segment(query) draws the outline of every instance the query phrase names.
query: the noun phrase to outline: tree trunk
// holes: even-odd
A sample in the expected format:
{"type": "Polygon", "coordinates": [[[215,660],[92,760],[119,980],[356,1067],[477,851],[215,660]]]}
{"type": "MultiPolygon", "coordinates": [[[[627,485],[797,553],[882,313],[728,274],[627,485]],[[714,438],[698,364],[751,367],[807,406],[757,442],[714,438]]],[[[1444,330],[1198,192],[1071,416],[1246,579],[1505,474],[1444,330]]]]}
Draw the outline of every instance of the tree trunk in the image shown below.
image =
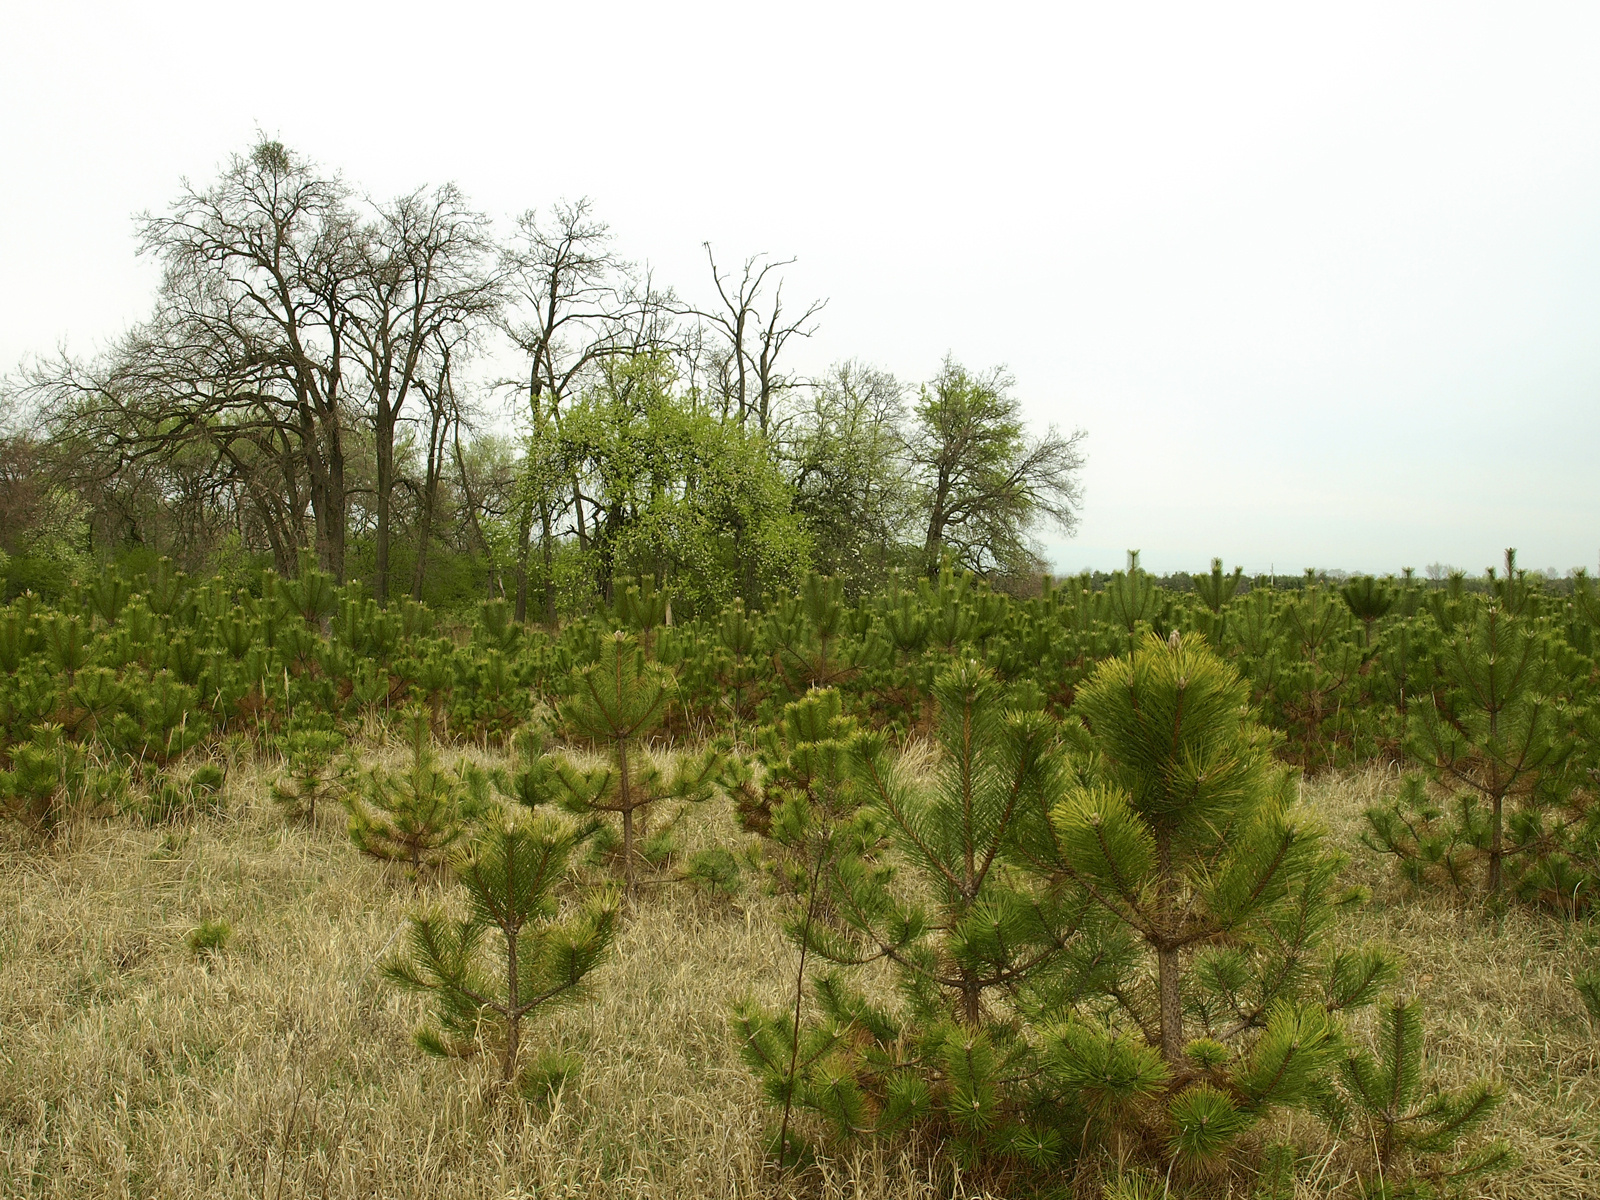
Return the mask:
{"type": "Polygon", "coordinates": [[[519,622],[526,622],[531,545],[532,504],[519,504],[517,555],[515,571],[514,619],[519,622]]]}
{"type": "Polygon", "coordinates": [[[1157,950],[1161,1045],[1162,1056],[1170,1066],[1176,1068],[1182,1066],[1184,1053],[1183,1019],[1180,988],[1180,954],[1178,948],[1158,945],[1157,950]]]}
{"type": "Polygon", "coordinates": [[[969,1029],[977,1029],[981,1018],[981,985],[976,978],[964,972],[962,977],[960,1018],[963,1026],[969,1029]]]}
{"type": "Polygon", "coordinates": [[[390,552],[392,496],[394,478],[393,447],[395,428],[395,413],[386,400],[380,398],[377,403],[375,424],[376,446],[376,515],[375,564],[373,586],[375,598],[380,607],[387,606],[390,552]]]}
{"type": "Polygon", "coordinates": [[[1176,907],[1176,884],[1171,865],[1171,834],[1163,831],[1157,838],[1158,876],[1157,909],[1159,926],[1152,941],[1157,952],[1161,1052],[1167,1063],[1176,1070],[1182,1066],[1184,1057],[1183,1015],[1180,984],[1181,980],[1180,949],[1170,942],[1168,930],[1176,907]]]}
{"type": "Polygon", "coordinates": [[[947,473],[941,468],[934,494],[925,541],[925,554],[928,572],[931,578],[938,578],[945,527],[947,522],[946,507],[948,502],[950,485],[947,473]]]}
{"type": "Polygon", "coordinates": [[[432,538],[439,485],[443,471],[444,448],[450,422],[448,416],[435,410],[430,426],[428,453],[421,508],[416,555],[411,592],[413,599],[421,601],[430,544],[432,538]]]}
{"type": "Polygon", "coordinates": [[[620,803],[623,819],[623,846],[625,887],[630,900],[635,892],[634,847],[634,823],[626,739],[620,739],[617,744],[619,775],[620,803]]]}
{"type": "Polygon", "coordinates": [[[503,1053],[502,1074],[503,1081],[507,1084],[513,1081],[519,1048],[521,1012],[518,982],[519,976],[518,951],[518,930],[503,927],[502,932],[507,940],[507,1037],[503,1053]]]}
{"type": "Polygon", "coordinates": [[[1503,835],[1503,795],[1498,793],[1493,796],[1492,809],[1492,821],[1487,884],[1489,893],[1494,896],[1500,891],[1502,879],[1502,863],[1504,854],[1503,835]]]}
{"type": "Polygon", "coordinates": [[[496,572],[489,545],[478,518],[478,501],[473,495],[460,443],[460,431],[458,423],[454,435],[454,452],[465,504],[468,521],[488,563],[486,575],[486,597],[494,599],[496,572]]]}
{"type": "Polygon", "coordinates": [[[553,575],[554,540],[549,505],[546,503],[541,506],[541,526],[542,584],[545,625],[553,632],[557,630],[558,620],[553,575]]]}

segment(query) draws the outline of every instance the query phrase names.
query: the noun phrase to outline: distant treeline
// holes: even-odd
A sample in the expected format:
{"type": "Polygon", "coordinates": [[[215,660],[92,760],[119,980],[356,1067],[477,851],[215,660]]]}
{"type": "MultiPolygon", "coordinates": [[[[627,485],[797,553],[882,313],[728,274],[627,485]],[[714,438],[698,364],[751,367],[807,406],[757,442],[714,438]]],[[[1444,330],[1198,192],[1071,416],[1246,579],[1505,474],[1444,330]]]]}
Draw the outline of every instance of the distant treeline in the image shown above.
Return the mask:
{"type": "Polygon", "coordinates": [[[784,288],[784,263],[758,254],[728,268],[707,248],[709,302],[691,303],[621,256],[587,201],[528,211],[500,230],[451,183],[379,202],[276,142],[261,141],[202,187],[185,183],[166,212],[139,219],[139,249],[163,267],[150,316],[95,356],[40,358],[24,365],[1,392],[9,432],[0,444],[0,532],[8,592],[56,596],[109,561],[142,572],[166,555],[187,570],[247,584],[265,565],[292,576],[305,549],[337,581],[361,578],[382,606],[400,594],[448,608],[504,596],[518,618],[553,622],[611,601],[617,577],[648,577],[673,588],[681,610],[710,610],[789,589],[814,569],[841,580],[853,596],[873,590],[895,572],[925,574],[946,560],[1006,587],[1029,587],[1044,567],[1032,534],[1049,523],[1070,532],[1080,501],[1081,433],[1029,432],[1005,370],[969,370],[951,357],[920,387],[853,360],[809,379],[792,370],[792,344],[813,334],[823,302],[795,303],[784,288]]]}

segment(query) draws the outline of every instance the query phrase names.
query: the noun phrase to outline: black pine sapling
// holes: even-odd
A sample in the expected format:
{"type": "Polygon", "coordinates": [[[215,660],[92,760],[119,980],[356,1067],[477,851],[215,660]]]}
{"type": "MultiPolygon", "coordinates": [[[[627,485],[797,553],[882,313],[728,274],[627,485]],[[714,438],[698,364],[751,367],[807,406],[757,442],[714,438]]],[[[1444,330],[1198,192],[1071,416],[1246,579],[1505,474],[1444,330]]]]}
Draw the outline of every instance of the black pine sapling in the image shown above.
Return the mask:
{"type": "Polygon", "coordinates": [[[1342,1090],[1357,1119],[1368,1127],[1363,1142],[1373,1147],[1375,1188],[1365,1194],[1383,1200],[1434,1196],[1440,1188],[1450,1190],[1511,1164],[1511,1151],[1503,1142],[1491,1142],[1461,1154],[1461,1145],[1488,1120],[1503,1100],[1503,1089],[1486,1080],[1480,1080],[1450,1092],[1426,1085],[1421,1001],[1393,999],[1380,1005],[1376,1056],[1363,1047],[1349,1050],[1341,1067],[1342,1090]]]}
{"type": "Polygon", "coordinates": [[[375,858],[406,863],[413,875],[442,861],[449,849],[462,837],[472,815],[472,802],[460,773],[441,767],[432,742],[428,710],[414,707],[403,713],[411,747],[411,763],[406,770],[394,774],[376,766],[361,772],[357,789],[345,797],[351,838],[359,849],[375,858]]]}
{"type": "Polygon", "coordinates": [[[316,824],[318,803],[337,797],[340,792],[340,783],[334,770],[334,758],[347,742],[327,721],[322,727],[305,727],[291,730],[283,740],[287,771],[271,787],[272,798],[291,816],[304,819],[308,824],[316,824]]]}
{"type": "Polygon", "coordinates": [[[44,724],[34,727],[29,741],[10,747],[11,769],[0,772],[0,799],[11,817],[46,833],[53,831],[63,820],[74,798],[81,793],[86,780],[85,756],[81,749],[65,737],[60,725],[44,724]]]}
{"type": "Polygon", "coordinates": [[[1571,653],[1557,631],[1536,617],[1516,616],[1490,602],[1475,619],[1458,621],[1444,640],[1437,657],[1438,680],[1431,697],[1414,706],[1407,750],[1452,797],[1449,805],[1433,804],[1419,782],[1408,782],[1396,799],[1367,811],[1370,844],[1399,858],[1407,878],[1416,885],[1441,876],[1459,889],[1474,883],[1495,897],[1509,878],[1530,898],[1544,897],[1565,904],[1566,860],[1548,861],[1585,816],[1582,805],[1571,806],[1579,779],[1569,767],[1580,741],[1572,735],[1581,714],[1563,700],[1576,673],[1566,657],[1571,653]]]}
{"type": "Polygon", "coordinates": [[[1194,577],[1194,584],[1197,595],[1213,615],[1219,616],[1238,590],[1242,583],[1242,567],[1236,567],[1231,574],[1224,574],[1222,559],[1213,557],[1209,575],[1194,577]]]}
{"type": "Polygon", "coordinates": [[[1591,1023],[1591,1028],[1600,1024],[1600,968],[1591,968],[1575,972],[1572,976],[1570,982],[1584,1005],[1591,1023]]]}
{"type": "MultiPolygon", "coordinates": [[[[747,1004],[737,1013],[746,1060],[762,1074],[772,1101],[817,1113],[842,1136],[921,1129],[938,1138],[968,1166],[990,1157],[1044,1164],[1064,1150],[1056,1120],[1031,1103],[1040,1067],[1029,1039],[1021,1035],[1019,998],[1058,969],[1077,924],[1045,877],[1020,868],[1009,855],[1020,826],[1043,818],[1039,796],[1057,769],[1053,726],[1041,712],[1016,710],[989,670],[964,660],[938,677],[940,763],[932,779],[897,759],[877,735],[867,735],[847,753],[859,815],[813,826],[813,836],[833,831],[826,855],[808,850],[815,877],[800,880],[804,903],[786,925],[808,954],[847,968],[884,960],[894,974],[904,1004],[895,1012],[869,1002],[834,971],[813,984],[817,1013],[797,1021],[795,1012],[769,1013],[747,1004]],[[875,848],[884,835],[897,846],[912,884],[899,887],[875,848]]],[[[773,832],[782,832],[791,804],[773,810],[773,832]]],[[[839,754],[838,747],[816,747],[823,762],[839,754]]]]}
{"type": "Polygon", "coordinates": [[[438,1055],[466,1055],[487,1040],[498,1041],[502,1083],[510,1085],[516,1078],[525,1020],[540,1008],[575,999],[586,977],[600,962],[612,939],[618,899],[610,889],[590,894],[576,913],[559,918],[554,890],[565,875],[574,849],[593,829],[579,829],[546,815],[526,815],[495,809],[463,850],[452,857],[455,873],[466,894],[466,916],[456,919],[436,910],[412,916],[407,948],[383,968],[389,980],[430,998],[435,1023],[418,1030],[415,1041],[426,1052],[438,1055]]]}
{"type": "Polygon", "coordinates": [[[610,764],[588,771],[568,762],[560,764],[557,778],[562,806],[578,814],[614,814],[621,818],[623,875],[630,895],[635,891],[644,825],[653,806],[667,798],[687,803],[708,800],[723,769],[724,756],[716,746],[700,754],[682,757],[670,775],[645,753],[644,743],[662,721],[673,690],[673,676],[659,665],[647,663],[634,638],[620,631],[602,640],[598,662],[575,672],[571,694],[559,711],[573,732],[609,750],[610,764]]]}
{"type": "Polygon", "coordinates": [[[210,728],[210,719],[200,707],[195,689],[182,683],[172,672],[164,669],[126,689],[129,696],[124,710],[114,717],[112,743],[132,757],[161,766],[170,764],[204,739],[210,728]]]}
{"type": "MultiPolygon", "coordinates": [[[[1286,777],[1271,761],[1272,735],[1249,714],[1247,685],[1198,638],[1178,639],[1149,636],[1132,656],[1104,663],[1079,693],[1076,707],[1096,752],[1087,776],[1054,810],[1064,880],[1134,935],[1108,961],[1106,989],[1120,1014],[1164,1060],[1168,1149],[1173,1158],[1202,1171],[1220,1164],[1237,1136],[1273,1107],[1307,1105],[1323,1092],[1339,1043],[1331,1013],[1369,1004],[1395,971],[1389,956],[1376,949],[1330,952],[1328,934],[1344,897],[1335,887],[1340,861],[1323,849],[1321,828],[1293,803],[1286,777]]],[[[1059,1048],[1068,1064],[1081,1054],[1069,1042],[1059,1048]]]]}
{"type": "Polygon", "coordinates": [[[1361,621],[1363,626],[1365,646],[1370,649],[1374,645],[1376,624],[1395,606],[1396,592],[1392,586],[1372,576],[1358,576],[1345,583],[1340,589],[1340,593],[1352,615],[1361,621]]]}
{"type": "Polygon", "coordinates": [[[829,889],[824,876],[841,855],[864,856],[883,840],[878,824],[860,819],[855,769],[861,738],[853,720],[844,716],[837,691],[816,690],[785,707],[778,722],[756,732],[760,775],[741,763],[735,790],[748,827],[757,828],[775,847],[766,864],[791,900],[783,923],[799,950],[790,1010],[783,1019],[768,1015],[751,999],[736,1005],[735,1016],[742,1038],[741,1051],[748,1064],[766,1078],[768,1095],[783,1107],[776,1144],[779,1161],[790,1166],[799,1159],[789,1131],[802,1070],[815,1064],[802,1059],[803,1010],[807,968],[816,924],[828,901],[829,889]]]}
{"type": "Polygon", "coordinates": [[[559,774],[560,758],[546,750],[543,730],[532,723],[514,732],[510,739],[511,761],[508,768],[493,773],[493,785],[502,796],[530,809],[558,802],[565,793],[560,785],[559,774]]]}

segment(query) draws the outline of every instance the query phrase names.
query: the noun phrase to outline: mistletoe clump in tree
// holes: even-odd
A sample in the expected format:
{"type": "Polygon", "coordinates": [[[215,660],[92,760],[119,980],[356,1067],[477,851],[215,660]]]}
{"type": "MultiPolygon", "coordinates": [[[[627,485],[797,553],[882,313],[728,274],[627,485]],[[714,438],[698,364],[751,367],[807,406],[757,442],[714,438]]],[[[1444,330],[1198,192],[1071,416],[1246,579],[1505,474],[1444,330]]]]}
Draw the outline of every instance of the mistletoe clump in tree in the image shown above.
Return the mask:
{"type": "Polygon", "coordinates": [[[651,809],[663,800],[677,800],[687,804],[708,799],[724,766],[724,755],[715,746],[698,755],[684,755],[670,774],[647,753],[648,738],[662,724],[675,684],[669,671],[646,660],[634,637],[620,631],[601,640],[597,661],[574,672],[571,694],[560,708],[561,717],[576,735],[608,750],[610,763],[588,771],[569,761],[558,769],[559,803],[571,811],[584,815],[613,814],[621,818],[621,852],[624,878],[630,895],[636,890],[640,844],[651,809]]]}
{"type": "MultiPolygon", "coordinates": [[[[567,873],[573,851],[594,828],[575,828],[546,815],[521,816],[497,808],[452,862],[466,898],[466,915],[458,919],[436,910],[411,917],[407,951],[385,965],[385,974],[396,984],[429,997],[435,1022],[418,1030],[415,1042],[426,1052],[442,1056],[468,1055],[486,1043],[498,1042],[502,1083],[516,1081],[525,1020],[540,1008],[577,998],[585,979],[602,960],[615,929],[617,899],[609,889],[592,893],[572,912],[561,916],[555,890],[567,873]]],[[[564,1055],[543,1054],[522,1081],[530,1094],[572,1068],[564,1055]]]]}
{"type": "Polygon", "coordinates": [[[1335,884],[1340,862],[1324,848],[1320,827],[1293,803],[1291,780],[1272,760],[1274,737],[1250,715],[1247,685],[1197,638],[1166,640],[1150,635],[1131,656],[1104,663],[1079,693],[1075,711],[1085,722],[1094,753],[1082,777],[1053,811],[1065,885],[1132,935],[1105,942],[1103,991],[1111,1006],[1078,1005],[1049,1041],[1052,1068],[1116,1139],[1131,1131],[1137,1144],[1160,1147],[1168,1159],[1198,1172],[1220,1168],[1240,1134],[1275,1107],[1309,1105],[1326,1093],[1341,1044],[1334,1013],[1371,1003],[1395,967],[1381,950],[1333,950],[1329,936],[1343,899],[1335,884]]]}

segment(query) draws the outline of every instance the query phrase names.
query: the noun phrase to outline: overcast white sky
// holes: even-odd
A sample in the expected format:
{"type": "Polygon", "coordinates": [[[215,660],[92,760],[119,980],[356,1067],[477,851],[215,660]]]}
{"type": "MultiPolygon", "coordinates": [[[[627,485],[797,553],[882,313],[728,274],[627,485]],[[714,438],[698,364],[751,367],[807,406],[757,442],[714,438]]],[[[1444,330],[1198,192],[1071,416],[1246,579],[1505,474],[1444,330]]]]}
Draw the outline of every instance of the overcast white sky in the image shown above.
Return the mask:
{"type": "Polygon", "coordinates": [[[1528,567],[1596,565],[1600,536],[1600,4],[786,4],[44,4],[0,0],[0,371],[58,342],[87,353],[146,312],[156,272],[134,256],[133,214],[169,203],[183,175],[202,183],[261,128],[380,196],[450,179],[497,217],[563,197],[592,196],[628,251],[691,297],[708,284],[699,245],[710,239],[730,261],[757,250],[798,256],[786,294],[829,297],[821,331],[795,361],[806,368],[857,355],[913,381],[931,376],[946,350],[973,367],[1009,364],[1031,420],[1089,431],[1085,511],[1078,536],[1051,544],[1059,568],[1119,565],[1130,546],[1154,569],[1202,568],[1214,553],[1251,571],[1324,567],[1386,571],[1441,561],[1480,571],[1514,544],[1528,567]]]}

